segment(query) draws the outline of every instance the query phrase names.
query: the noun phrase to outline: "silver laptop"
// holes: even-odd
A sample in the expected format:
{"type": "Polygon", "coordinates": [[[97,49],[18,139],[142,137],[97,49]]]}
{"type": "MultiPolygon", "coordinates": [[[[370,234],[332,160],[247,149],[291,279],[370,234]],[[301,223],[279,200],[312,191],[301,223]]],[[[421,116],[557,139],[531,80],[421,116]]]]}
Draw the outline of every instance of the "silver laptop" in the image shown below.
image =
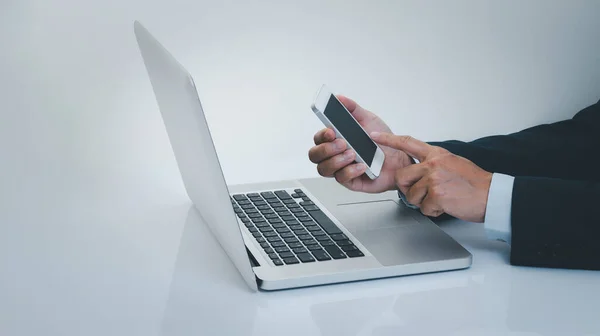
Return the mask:
{"type": "MultiPolygon", "coordinates": [[[[139,22],[135,22],[134,31],[187,193],[200,214],[245,281],[252,289],[272,290],[468,268],[473,260],[471,254],[426,217],[400,204],[397,193],[368,194],[352,192],[337,184],[334,179],[316,178],[231,186],[226,183],[197,92],[191,75],[139,22]]],[[[310,101],[306,111],[310,114],[310,101]]]]}

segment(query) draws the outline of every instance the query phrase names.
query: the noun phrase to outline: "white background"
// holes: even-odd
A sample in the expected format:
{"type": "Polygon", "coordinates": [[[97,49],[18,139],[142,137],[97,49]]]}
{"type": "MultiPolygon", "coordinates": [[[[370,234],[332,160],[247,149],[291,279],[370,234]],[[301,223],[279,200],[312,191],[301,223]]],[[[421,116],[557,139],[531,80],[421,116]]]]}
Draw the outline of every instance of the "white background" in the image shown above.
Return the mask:
{"type": "Polygon", "coordinates": [[[317,173],[307,156],[313,133],[322,127],[309,108],[317,88],[324,83],[381,115],[397,133],[410,134],[423,140],[472,139],[480,136],[517,131],[523,127],[567,118],[600,98],[600,2],[594,0],[558,1],[416,1],[290,1],[116,0],[90,1],[56,0],[3,0],[0,4],[0,148],[2,161],[0,194],[8,211],[10,201],[45,202],[57,197],[53,192],[70,189],[111,197],[134,190],[143,190],[160,202],[173,195],[185,197],[176,166],[132,32],[132,21],[139,18],[195,76],[228,182],[233,183],[313,176],[317,173]]]}
{"type": "Polygon", "coordinates": [[[475,256],[471,270],[318,288],[266,296],[244,296],[235,271],[202,224],[188,213],[189,205],[133,34],[133,20],[140,19],[195,76],[228,182],[232,183],[315,176],[317,172],[306,157],[314,132],[323,127],[309,108],[315,92],[323,82],[381,115],[397,133],[406,133],[425,140],[464,139],[519,130],[524,127],[571,117],[576,111],[600,99],[600,0],[586,0],[321,1],[87,0],[0,0],[0,335],[145,335],[202,334],[209,330],[226,330],[266,335],[287,332],[304,335],[339,329],[335,317],[330,324],[319,312],[337,312],[338,319],[353,320],[341,332],[361,331],[365,334],[497,334],[588,334],[597,328],[593,313],[598,311],[598,278],[592,273],[509,267],[507,246],[486,240],[481,227],[459,223],[450,230],[475,256]],[[559,320],[547,322],[554,313],[559,320]]]}

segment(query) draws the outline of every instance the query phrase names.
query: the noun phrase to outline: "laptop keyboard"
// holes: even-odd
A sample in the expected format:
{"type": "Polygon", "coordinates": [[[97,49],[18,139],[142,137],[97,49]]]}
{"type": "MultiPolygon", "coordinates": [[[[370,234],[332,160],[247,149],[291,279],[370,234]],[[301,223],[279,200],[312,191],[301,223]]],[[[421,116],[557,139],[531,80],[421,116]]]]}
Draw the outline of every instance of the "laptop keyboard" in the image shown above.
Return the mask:
{"type": "Polygon", "coordinates": [[[236,194],[231,197],[234,211],[265,252],[276,266],[325,261],[339,259],[360,257],[365,256],[360,250],[311,200],[301,189],[295,189],[291,196],[286,190],[270,191],[258,193],[236,194]]]}

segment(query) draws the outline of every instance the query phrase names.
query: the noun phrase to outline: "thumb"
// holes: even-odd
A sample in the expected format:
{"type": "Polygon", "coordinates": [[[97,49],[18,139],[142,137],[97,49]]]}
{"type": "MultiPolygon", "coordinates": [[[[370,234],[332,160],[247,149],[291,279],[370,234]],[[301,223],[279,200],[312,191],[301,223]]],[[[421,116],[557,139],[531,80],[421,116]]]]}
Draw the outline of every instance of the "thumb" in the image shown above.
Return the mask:
{"type": "Polygon", "coordinates": [[[399,150],[403,151],[409,155],[421,161],[425,161],[425,159],[432,150],[432,146],[428,144],[413,138],[409,136],[400,136],[389,133],[372,132],[370,135],[373,140],[379,144],[399,150]]]}
{"type": "Polygon", "coordinates": [[[368,111],[363,108],[355,101],[343,95],[342,95],[337,94],[336,97],[342,104],[353,116],[356,120],[360,123],[366,119],[368,115],[368,111]]]}

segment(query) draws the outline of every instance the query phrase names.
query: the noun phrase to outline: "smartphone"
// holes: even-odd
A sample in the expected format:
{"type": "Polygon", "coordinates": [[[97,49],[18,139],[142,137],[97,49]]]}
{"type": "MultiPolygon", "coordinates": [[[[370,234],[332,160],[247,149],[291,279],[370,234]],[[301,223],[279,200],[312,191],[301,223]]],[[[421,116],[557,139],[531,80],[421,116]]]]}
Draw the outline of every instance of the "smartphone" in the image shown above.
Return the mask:
{"type": "Polygon", "coordinates": [[[324,84],[319,90],[312,105],[312,110],[323,123],[325,126],[334,130],[337,138],[345,140],[349,149],[352,149],[356,154],[356,162],[365,164],[367,167],[365,174],[371,179],[376,179],[379,175],[384,162],[385,156],[383,150],[373,141],[362,127],[345,107],[324,84]]]}

